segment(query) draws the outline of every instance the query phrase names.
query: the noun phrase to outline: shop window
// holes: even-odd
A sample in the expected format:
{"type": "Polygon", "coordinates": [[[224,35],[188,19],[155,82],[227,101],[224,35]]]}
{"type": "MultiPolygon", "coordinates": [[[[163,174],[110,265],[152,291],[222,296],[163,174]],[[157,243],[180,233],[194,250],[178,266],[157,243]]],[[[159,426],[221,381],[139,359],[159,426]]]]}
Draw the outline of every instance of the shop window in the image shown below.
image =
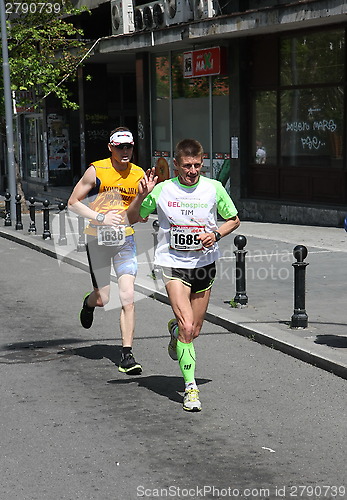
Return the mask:
{"type": "Polygon", "coordinates": [[[345,29],[332,29],[323,31],[312,31],[293,36],[272,36],[273,46],[278,50],[272,59],[273,67],[270,73],[274,75],[276,70],[278,77],[268,79],[266,69],[268,61],[262,67],[264,47],[270,47],[271,37],[264,39],[262,43],[258,39],[251,42],[250,87],[250,115],[251,129],[249,151],[248,192],[250,196],[281,200],[340,204],[346,202],[346,171],[344,138],[345,125],[345,29]]]}
{"type": "Polygon", "coordinates": [[[230,149],[229,140],[230,142],[229,123],[229,77],[217,77],[212,77],[212,106],[213,126],[212,131],[213,145],[214,159],[216,156],[226,158],[230,149]]]}
{"type": "Polygon", "coordinates": [[[250,149],[250,162],[262,165],[272,165],[276,164],[277,158],[277,129],[276,125],[277,105],[277,93],[274,91],[259,91],[254,94],[253,99],[252,124],[253,122],[252,142],[252,146],[250,149]]]}
{"type": "Polygon", "coordinates": [[[229,179],[230,165],[229,140],[229,78],[225,76],[213,76],[197,78],[184,78],[183,69],[183,52],[155,56],[152,61],[152,84],[151,88],[152,104],[151,108],[152,118],[153,165],[157,167],[160,180],[168,170],[168,164],[171,168],[171,175],[174,174],[172,158],[176,143],[184,138],[191,137],[200,141],[205,151],[203,174],[212,177],[222,176],[226,184],[229,179]],[[210,147],[212,147],[215,154],[211,162],[210,147]],[[212,107],[209,105],[212,96],[212,107]],[[213,122],[211,131],[211,118],[213,122]]]}
{"type": "Polygon", "coordinates": [[[151,109],[152,115],[153,145],[154,154],[159,157],[163,155],[165,157],[169,156],[170,146],[170,122],[169,118],[170,114],[170,64],[168,55],[159,55],[155,57],[152,67],[152,105],[151,109]]]}
{"type": "Polygon", "coordinates": [[[155,82],[155,99],[169,99],[170,95],[170,66],[169,59],[167,55],[163,56],[157,56],[155,59],[155,70],[153,78],[155,82]]]}
{"type": "Polygon", "coordinates": [[[212,115],[213,125],[212,129],[213,149],[212,172],[212,177],[220,181],[230,193],[230,142],[229,119],[229,77],[215,76],[212,79],[212,115]]]}
{"type": "Polygon", "coordinates": [[[209,82],[208,78],[204,77],[198,78],[184,78],[183,69],[183,53],[173,55],[172,61],[172,95],[173,99],[178,99],[183,98],[187,99],[192,98],[200,98],[209,96],[209,82]]]}
{"type": "Polygon", "coordinates": [[[344,30],[335,30],[337,31],[318,32],[295,37],[282,39],[280,59],[281,63],[281,85],[286,86],[327,83],[334,82],[338,83],[342,81],[344,73],[344,30]]]}
{"type": "Polygon", "coordinates": [[[343,88],[339,87],[331,88],[299,89],[282,91],[281,96],[281,162],[282,166],[342,167],[343,106],[344,101],[343,88]]]}
{"type": "Polygon", "coordinates": [[[212,95],[215,97],[229,96],[229,77],[225,76],[215,76],[213,78],[212,91],[212,95]]]}
{"type": "Polygon", "coordinates": [[[183,71],[183,53],[173,54],[172,61],[172,100],[173,122],[173,139],[174,145],[179,141],[188,137],[192,137],[200,141],[204,149],[206,158],[204,162],[205,172],[210,176],[210,164],[209,141],[210,137],[209,132],[209,78],[205,77],[189,78],[184,78],[183,71]]]}
{"type": "Polygon", "coordinates": [[[42,115],[36,114],[28,115],[25,116],[24,123],[24,139],[23,143],[24,147],[24,152],[23,156],[24,162],[24,175],[26,179],[31,178],[37,180],[45,180],[44,177],[45,172],[43,159],[44,157],[43,147],[44,149],[43,134],[43,122],[42,115]]]}

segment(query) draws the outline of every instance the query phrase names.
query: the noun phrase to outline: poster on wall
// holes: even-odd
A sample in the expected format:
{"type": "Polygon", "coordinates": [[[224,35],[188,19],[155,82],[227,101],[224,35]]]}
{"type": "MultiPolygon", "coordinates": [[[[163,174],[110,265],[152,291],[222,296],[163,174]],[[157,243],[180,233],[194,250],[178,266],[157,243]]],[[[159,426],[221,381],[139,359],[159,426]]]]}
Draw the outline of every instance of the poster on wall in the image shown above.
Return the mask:
{"type": "Polygon", "coordinates": [[[158,177],[158,183],[168,179],[173,176],[170,174],[170,168],[169,164],[170,160],[169,151],[155,151],[152,160],[152,165],[155,169],[155,173],[158,177]]]}
{"type": "Polygon", "coordinates": [[[71,169],[69,139],[68,130],[68,126],[64,121],[62,115],[52,113],[47,115],[48,136],[49,171],[53,171],[57,170],[62,171],[66,171],[71,169]]]}

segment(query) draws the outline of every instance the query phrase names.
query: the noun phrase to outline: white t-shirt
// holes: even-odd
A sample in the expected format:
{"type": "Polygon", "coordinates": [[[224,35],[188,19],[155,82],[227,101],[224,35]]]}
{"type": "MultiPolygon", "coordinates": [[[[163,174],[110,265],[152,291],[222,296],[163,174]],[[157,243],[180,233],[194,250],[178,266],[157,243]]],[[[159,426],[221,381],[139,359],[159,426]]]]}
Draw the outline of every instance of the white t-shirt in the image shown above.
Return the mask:
{"type": "Polygon", "coordinates": [[[218,229],[217,222],[217,213],[226,220],[237,215],[237,211],[232,201],[221,182],[204,177],[200,177],[198,182],[192,186],[187,186],[180,183],[179,179],[176,177],[160,183],[156,185],[151,193],[146,197],[141,206],[140,213],[141,217],[145,217],[157,209],[158,220],[159,224],[158,241],[154,259],[155,264],[166,267],[187,268],[203,267],[216,261],[219,257],[218,243],[208,248],[203,248],[197,237],[198,233],[209,232],[218,229]]]}

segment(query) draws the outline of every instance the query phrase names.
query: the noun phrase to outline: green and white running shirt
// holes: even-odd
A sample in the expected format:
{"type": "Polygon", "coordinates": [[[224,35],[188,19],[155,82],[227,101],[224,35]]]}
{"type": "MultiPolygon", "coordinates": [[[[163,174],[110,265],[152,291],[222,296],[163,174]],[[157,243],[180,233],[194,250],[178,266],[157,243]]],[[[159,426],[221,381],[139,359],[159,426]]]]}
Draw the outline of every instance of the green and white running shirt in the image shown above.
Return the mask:
{"type": "Polygon", "coordinates": [[[217,229],[217,212],[223,219],[228,219],[237,215],[237,211],[232,200],[223,186],[220,182],[201,176],[196,184],[192,186],[186,186],[180,183],[178,177],[164,181],[156,185],[153,190],[142,202],[140,213],[140,217],[146,217],[157,208],[159,226],[158,241],[154,259],[155,265],[180,268],[190,268],[201,267],[212,263],[218,259],[220,255],[217,243],[209,248],[204,248],[196,237],[203,232],[211,232],[217,229]]]}

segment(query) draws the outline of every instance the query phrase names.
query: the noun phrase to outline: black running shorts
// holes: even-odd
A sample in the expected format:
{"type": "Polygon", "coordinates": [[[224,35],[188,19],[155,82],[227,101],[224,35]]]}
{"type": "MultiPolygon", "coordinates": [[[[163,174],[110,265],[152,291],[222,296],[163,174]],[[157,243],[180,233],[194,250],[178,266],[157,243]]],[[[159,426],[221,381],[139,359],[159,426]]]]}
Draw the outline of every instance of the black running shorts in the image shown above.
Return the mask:
{"type": "Polygon", "coordinates": [[[200,293],[210,289],[212,286],[215,279],[216,273],[216,267],[215,262],[203,267],[184,269],[186,268],[174,268],[162,267],[162,270],[164,282],[167,282],[167,280],[179,280],[185,285],[191,288],[191,293],[200,293]]]}

